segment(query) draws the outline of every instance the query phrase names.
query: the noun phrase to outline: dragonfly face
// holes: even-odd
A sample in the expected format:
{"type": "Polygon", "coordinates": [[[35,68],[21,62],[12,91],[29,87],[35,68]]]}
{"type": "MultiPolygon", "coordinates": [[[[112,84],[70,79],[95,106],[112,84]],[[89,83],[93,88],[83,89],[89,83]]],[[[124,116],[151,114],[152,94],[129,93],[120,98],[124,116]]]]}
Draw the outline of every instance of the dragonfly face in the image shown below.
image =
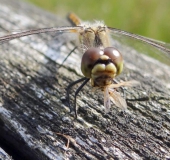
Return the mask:
{"type": "Polygon", "coordinates": [[[105,50],[98,48],[89,48],[83,55],[81,65],[81,69],[84,76],[91,79],[91,83],[93,87],[103,87],[106,85],[112,84],[113,82],[112,80],[118,75],[122,72],[123,66],[123,59],[121,54],[117,50],[112,47],[108,47],[104,49],[105,50]]]}
{"type": "MultiPolygon", "coordinates": [[[[117,106],[123,109],[127,109],[126,101],[120,96],[119,92],[117,92],[116,88],[124,86],[133,86],[138,83],[135,81],[131,81],[123,82],[116,84],[114,82],[115,77],[122,73],[123,67],[123,56],[129,55],[130,59],[133,59],[130,57],[131,53],[123,53],[120,46],[120,51],[116,47],[112,47],[112,37],[116,40],[119,39],[123,40],[128,38],[143,44],[150,45],[151,49],[155,47],[158,51],[160,50],[163,55],[164,59],[170,64],[170,50],[168,46],[162,42],[155,41],[150,39],[113,28],[109,28],[102,23],[98,22],[91,24],[86,22],[81,24],[81,21],[73,16],[74,21],[72,23],[76,26],[72,27],[68,27],[48,28],[38,29],[26,31],[19,33],[14,34],[0,37],[0,43],[4,43],[14,39],[30,35],[45,33],[48,34],[49,32],[53,33],[54,32],[60,34],[73,34],[71,33],[77,34],[78,39],[79,47],[82,51],[81,68],[82,72],[85,77],[81,80],[75,82],[68,86],[68,90],[67,95],[69,95],[70,89],[73,85],[79,82],[84,81],[84,82],[77,91],[76,96],[83,86],[90,80],[92,87],[97,87],[101,89],[104,93],[104,105],[107,111],[109,110],[110,106],[110,100],[117,106]]],[[[75,106],[75,112],[77,115],[77,109],[75,106]]],[[[76,40],[72,37],[71,35],[71,40],[76,40]]]]}

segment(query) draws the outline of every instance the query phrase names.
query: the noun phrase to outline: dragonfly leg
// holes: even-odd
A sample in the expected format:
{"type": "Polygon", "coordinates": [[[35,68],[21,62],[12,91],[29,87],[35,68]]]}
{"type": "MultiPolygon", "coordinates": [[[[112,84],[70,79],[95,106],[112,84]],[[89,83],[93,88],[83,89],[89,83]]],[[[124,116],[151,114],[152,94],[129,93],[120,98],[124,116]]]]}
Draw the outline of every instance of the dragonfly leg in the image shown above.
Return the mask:
{"type": "Polygon", "coordinates": [[[75,94],[74,105],[75,117],[77,120],[77,112],[76,99],[79,92],[90,79],[88,78],[85,79],[85,80],[79,87],[76,91],[75,94]]]}
{"type": "MultiPolygon", "coordinates": [[[[120,87],[123,93],[123,98],[126,99],[126,97],[125,88],[121,86],[122,87],[120,87]]],[[[117,80],[113,79],[113,82],[117,84],[119,83],[117,80]]]]}
{"type": "MultiPolygon", "coordinates": [[[[66,89],[66,97],[69,103],[68,104],[69,108],[71,108],[70,105],[70,91],[72,87],[78,83],[79,83],[86,80],[88,78],[84,77],[80,79],[69,84],[66,89]]],[[[87,83],[87,82],[86,81],[86,83],[87,83]]]]}
{"type": "Polygon", "coordinates": [[[58,69],[63,66],[64,63],[67,59],[77,48],[77,46],[73,48],[65,58],[59,66],[58,69]]]}

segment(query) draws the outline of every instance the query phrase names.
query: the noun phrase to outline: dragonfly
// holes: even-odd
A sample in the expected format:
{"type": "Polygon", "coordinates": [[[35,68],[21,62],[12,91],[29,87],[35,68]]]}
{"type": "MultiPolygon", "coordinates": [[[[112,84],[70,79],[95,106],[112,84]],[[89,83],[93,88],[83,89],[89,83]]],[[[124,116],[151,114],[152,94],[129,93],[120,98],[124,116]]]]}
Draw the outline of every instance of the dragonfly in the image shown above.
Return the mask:
{"type": "MultiPolygon", "coordinates": [[[[80,20],[80,18],[73,13],[70,13],[68,16],[69,21],[71,22],[73,26],[67,26],[46,28],[34,29],[27,31],[23,31],[16,33],[0,37],[0,44],[8,42],[14,39],[37,34],[50,33],[71,35],[76,34],[76,38],[70,38],[71,40],[75,40],[75,46],[73,49],[63,61],[60,66],[64,63],[69,56],[76,50],[81,50],[82,55],[81,62],[81,70],[84,77],[74,82],[70,83],[67,87],[67,93],[66,93],[69,106],[70,108],[70,91],[73,86],[81,82],[82,83],[78,88],[75,93],[74,104],[74,109],[76,119],[77,117],[77,111],[76,98],[78,94],[85,85],[90,81],[93,88],[97,88],[103,91],[104,99],[104,105],[106,112],[109,112],[111,105],[111,101],[118,107],[123,110],[127,110],[127,104],[125,98],[121,96],[117,89],[121,88],[124,93],[124,87],[132,87],[137,85],[141,82],[134,80],[119,82],[116,81],[116,77],[120,75],[123,71],[124,61],[123,55],[121,53],[112,43],[115,38],[115,40],[119,39],[123,40],[127,38],[127,40],[131,39],[138,42],[156,49],[162,53],[159,57],[163,57],[166,62],[170,64],[170,48],[168,44],[148,38],[114,28],[108,27],[104,23],[100,21],[88,22],[84,22],[80,20]]],[[[126,39],[124,43],[127,43],[126,39]]]]}

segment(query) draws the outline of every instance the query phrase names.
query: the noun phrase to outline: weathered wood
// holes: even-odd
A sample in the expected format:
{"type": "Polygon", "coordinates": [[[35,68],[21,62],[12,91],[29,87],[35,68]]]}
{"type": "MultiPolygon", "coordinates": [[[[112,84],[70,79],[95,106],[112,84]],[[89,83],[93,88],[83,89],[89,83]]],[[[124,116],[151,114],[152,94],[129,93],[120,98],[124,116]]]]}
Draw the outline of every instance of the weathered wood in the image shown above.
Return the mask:
{"type": "MultiPolygon", "coordinates": [[[[106,115],[104,111],[102,95],[90,91],[90,85],[85,86],[78,97],[77,103],[79,107],[78,114],[78,119],[74,121],[74,114],[69,112],[68,103],[65,99],[65,88],[71,82],[81,78],[81,73],[79,70],[80,60],[80,56],[75,53],[71,55],[65,63],[63,67],[58,70],[60,59],[66,56],[68,52],[72,49],[72,44],[61,47],[61,42],[66,40],[61,35],[57,38],[53,47],[58,47],[58,50],[47,49],[50,41],[43,43],[51,37],[44,35],[37,35],[0,45],[0,96],[0,142],[9,148],[12,157],[20,159],[33,159],[37,160],[48,159],[133,159],[170,159],[170,92],[168,87],[170,75],[170,67],[169,67],[143,55],[137,54],[135,51],[128,48],[122,48],[117,44],[120,49],[131,53],[129,57],[128,53],[124,55],[126,63],[125,75],[121,74],[120,79],[135,79],[141,82],[140,88],[126,90],[128,109],[126,113],[121,112],[115,107],[106,115]],[[68,149],[66,146],[67,141],[65,137],[55,133],[60,133],[70,136],[70,144],[68,149]]],[[[2,29],[8,31],[18,29],[38,28],[63,25],[68,25],[67,21],[59,18],[27,4],[16,1],[0,0],[0,25],[2,29]]]]}
{"type": "Polygon", "coordinates": [[[0,150],[0,159],[3,160],[12,160],[12,156],[11,158],[1,147],[0,150]]]}

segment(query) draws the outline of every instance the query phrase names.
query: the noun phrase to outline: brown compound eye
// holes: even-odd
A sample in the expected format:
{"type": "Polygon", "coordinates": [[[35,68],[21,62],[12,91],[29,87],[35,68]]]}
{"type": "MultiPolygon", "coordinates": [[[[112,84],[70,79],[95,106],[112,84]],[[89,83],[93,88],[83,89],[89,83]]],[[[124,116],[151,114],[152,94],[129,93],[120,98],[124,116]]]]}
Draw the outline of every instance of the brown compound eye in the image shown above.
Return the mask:
{"type": "Polygon", "coordinates": [[[81,70],[85,77],[90,78],[91,78],[91,71],[95,62],[100,58],[100,56],[104,54],[104,53],[101,49],[97,48],[89,48],[83,55],[81,63],[81,70]]]}
{"type": "Polygon", "coordinates": [[[115,65],[117,69],[117,75],[121,73],[123,69],[123,58],[120,52],[114,48],[112,47],[108,47],[104,49],[104,55],[107,55],[112,61],[115,65]]]}

